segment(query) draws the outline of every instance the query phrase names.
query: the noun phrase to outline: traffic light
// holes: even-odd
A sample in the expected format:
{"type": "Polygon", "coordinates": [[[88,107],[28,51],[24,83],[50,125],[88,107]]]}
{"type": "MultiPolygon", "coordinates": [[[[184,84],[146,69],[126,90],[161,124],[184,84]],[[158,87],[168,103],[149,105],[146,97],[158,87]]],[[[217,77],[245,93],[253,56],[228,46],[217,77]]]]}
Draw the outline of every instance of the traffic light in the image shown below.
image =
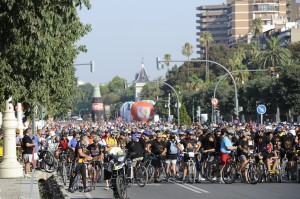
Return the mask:
{"type": "Polygon", "coordinates": [[[95,65],[94,61],[91,61],[90,63],[91,69],[91,73],[93,73],[95,69],[95,65]]]}
{"type": "Polygon", "coordinates": [[[275,74],[275,68],[276,67],[273,66],[269,67],[268,71],[271,76],[274,76],[275,74]]]}

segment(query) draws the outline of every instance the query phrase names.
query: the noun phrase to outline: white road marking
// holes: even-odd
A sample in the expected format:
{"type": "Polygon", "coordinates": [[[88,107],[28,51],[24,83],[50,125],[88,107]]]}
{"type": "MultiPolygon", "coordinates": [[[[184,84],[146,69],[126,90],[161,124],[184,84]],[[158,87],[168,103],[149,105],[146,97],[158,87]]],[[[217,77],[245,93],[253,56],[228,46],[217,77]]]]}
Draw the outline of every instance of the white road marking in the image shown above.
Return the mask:
{"type": "Polygon", "coordinates": [[[90,199],[94,199],[93,198],[89,193],[85,193],[85,196],[90,199]]]}
{"type": "Polygon", "coordinates": [[[189,190],[197,193],[203,193],[200,191],[198,191],[189,187],[182,184],[176,183],[175,184],[189,190]]]}
{"type": "Polygon", "coordinates": [[[208,191],[201,189],[197,187],[193,186],[189,184],[183,184],[187,186],[195,189],[201,191],[205,193],[210,193],[208,191]]]}

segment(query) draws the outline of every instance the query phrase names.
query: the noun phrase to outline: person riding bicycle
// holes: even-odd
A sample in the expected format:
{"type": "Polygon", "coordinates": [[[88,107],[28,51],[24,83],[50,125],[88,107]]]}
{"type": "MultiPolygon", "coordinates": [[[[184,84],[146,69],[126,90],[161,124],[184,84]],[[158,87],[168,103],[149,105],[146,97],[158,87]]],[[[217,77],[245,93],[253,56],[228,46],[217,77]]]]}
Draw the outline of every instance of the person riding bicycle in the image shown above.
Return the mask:
{"type": "Polygon", "coordinates": [[[280,155],[281,160],[286,157],[288,161],[288,165],[291,166],[291,163],[295,153],[295,147],[298,142],[297,138],[296,140],[296,135],[295,130],[289,130],[286,135],[282,136],[281,146],[280,155]]]}
{"type": "Polygon", "coordinates": [[[155,156],[156,154],[157,159],[153,159],[152,162],[154,169],[154,181],[155,183],[159,183],[160,182],[158,179],[158,169],[162,167],[161,160],[166,154],[167,150],[166,147],[166,143],[162,141],[162,133],[157,133],[156,135],[156,139],[151,142],[151,146],[150,147],[151,151],[155,156]]]}
{"type": "Polygon", "coordinates": [[[135,167],[137,162],[138,161],[142,161],[143,159],[144,150],[140,142],[139,141],[140,136],[138,134],[134,134],[132,137],[132,141],[129,142],[126,146],[126,148],[128,152],[128,154],[133,154],[131,158],[132,160],[132,167],[135,167]]]}
{"type": "Polygon", "coordinates": [[[220,180],[219,178],[220,183],[224,183],[223,179],[222,178],[222,173],[228,159],[229,159],[229,155],[231,152],[232,151],[237,149],[237,147],[232,145],[232,143],[231,139],[233,138],[235,132],[229,131],[225,128],[221,129],[221,131],[222,135],[224,136],[221,142],[220,156],[221,164],[220,171],[219,176],[220,174],[220,180]]]}
{"type": "Polygon", "coordinates": [[[268,171],[272,170],[271,169],[271,163],[273,164],[272,169],[273,170],[275,170],[279,162],[277,154],[272,150],[272,146],[271,144],[267,144],[266,146],[266,150],[263,157],[263,161],[266,163],[268,171]]]}
{"type": "MultiPolygon", "coordinates": [[[[192,130],[189,129],[184,132],[187,134],[187,138],[182,139],[180,143],[181,144],[183,144],[185,153],[186,152],[198,152],[201,146],[201,142],[196,140],[195,138],[195,134],[193,130],[192,130]]],[[[187,163],[189,159],[189,155],[188,154],[184,154],[184,159],[183,174],[182,183],[184,183],[185,179],[187,173],[188,165],[187,163]]]]}
{"type": "Polygon", "coordinates": [[[72,189],[73,183],[78,172],[80,172],[82,177],[82,181],[84,190],[84,192],[88,192],[92,190],[86,186],[86,168],[84,162],[86,160],[92,160],[92,157],[84,153],[86,153],[87,152],[86,147],[88,146],[89,142],[88,143],[88,138],[86,135],[82,135],[77,143],[75,150],[75,157],[77,161],[77,164],[74,170],[71,175],[68,191],[72,193],[74,192],[73,187],[72,189]]]}
{"type": "Polygon", "coordinates": [[[249,147],[248,142],[251,138],[251,133],[248,131],[244,131],[242,135],[242,137],[239,141],[238,147],[237,150],[237,154],[241,163],[240,167],[239,168],[239,174],[244,168],[245,183],[249,182],[248,181],[248,173],[249,165],[245,165],[248,163],[248,159],[249,147]]]}
{"type": "Polygon", "coordinates": [[[176,138],[175,134],[170,134],[169,139],[166,144],[167,151],[166,158],[166,173],[169,177],[171,175],[169,174],[170,168],[170,164],[172,164],[173,175],[173,179],[175,179],[176,175],[176,167],[178,152],[183,150],[182,146],[181,145],[176,139],[176,138]]]}

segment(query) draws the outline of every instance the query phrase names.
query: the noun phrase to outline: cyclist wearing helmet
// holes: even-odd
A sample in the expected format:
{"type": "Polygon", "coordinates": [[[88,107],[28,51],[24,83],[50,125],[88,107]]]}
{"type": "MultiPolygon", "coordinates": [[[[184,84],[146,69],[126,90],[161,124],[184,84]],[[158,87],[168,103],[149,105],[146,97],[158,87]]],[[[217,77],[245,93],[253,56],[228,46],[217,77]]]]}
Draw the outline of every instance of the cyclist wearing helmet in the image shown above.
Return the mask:
{"type": "MultiPolygon", "coordinates": [[[[140,139],[139,140],[140,143],[145,151],[145,153],[148,153],[150,152],[150,148],[149,150],[151,144],[150,141],[151,132],[147,130],[145,130],[142,134],[140,139]]],[[[147,154],[144,154],[144,155],[145,156],[147,154]]]]}
{"type": "MultiPolygon", "coordinates": [[[[193,130],[186,130],[185,133],[187,134],[187,138],[182,139],[180,143],[181,144],[185,147],[184,148],[185,152],[198,152],[201,146],[201,142],[196,140],[195,138],[195,134],[193,130]]],[[[183,177],[182,182],[184,182],[187,172],[187,167],[188,167],[187,163],[189,158],[188,155],[189,154],[184,154],[184,162],[183,173],[183,177]]]]}
{"type": "Polygon", "coordinates": [[[77,160],[77,164],[74,170],[71,175],[69,187],[68,191],[72,193],[74,192],[74,191],[73,187],[72,189],[73,183],[78,172],[80,172],[81,173],[84,191],[84,192],[88,192],[92,190],[90,188],[86,186],[86,170],[84,162],[84,159],[88,160],[92,160],[92,157],[86,154],[86,148],[88,145],[88,138],[85,134],[80,137],[80,141],[78,141],[75,150],[75,157],[77,160]]]}
{"type": "Polygon", "coordinates": [[[263,156],[266,150],[266,145],[271,143],[268,137],[264,134],[264,130],[263,129],[259,129],[258,133],[256,135],[254,140],[255,144],[255,150],[257,153],[261,153],[263,156]]]}
{"type": "Polygon", "coordinates": [[[127,137],[127,133],[123,131],[120,132],[120,136],[117,140],[118,146],[122,149],[124,150],[126,147],[126,146],[129,142],[129,141],[127,137]]]}

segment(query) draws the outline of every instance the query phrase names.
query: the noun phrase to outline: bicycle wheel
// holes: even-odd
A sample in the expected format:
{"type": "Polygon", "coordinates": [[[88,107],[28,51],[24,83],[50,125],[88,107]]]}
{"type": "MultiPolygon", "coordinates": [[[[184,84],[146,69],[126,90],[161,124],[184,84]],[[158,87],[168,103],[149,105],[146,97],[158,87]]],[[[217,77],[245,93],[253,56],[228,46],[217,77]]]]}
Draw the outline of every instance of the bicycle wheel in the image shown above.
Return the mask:
{"type": "Polygon", "coordinates": [[[193,163],[189,163],[188,170],[188,178],[189,182],[193,184],[195,182],[196,176],[196,171],[195,164],[193,163]]]}
{"type": "Polygon", "coordinates": [[[237,172],[236,168],[234,164],[226,164],[226,166],[224,168],[222,172],[222,176],[223,180],[226,184],[230,184],[234,182],[235,181],[235,177],[237,173],[237,172]]]}
{"type": "Polygon", "coordinates": [[[215,161],[211,162],[210,161],[207,165],[206,172],[206,178],[212,183],[213,183],[217,182],[219,175],[219,162],[215,161]]]}
{"type": "Polygon", "coordinates": [[[116,178],[116,187],[118,195],[120,199],[127,199],[127,187],[126,182],[123,175],[118,175],[116,178]]]}
{"type": "Polygon", "coordinates": [[[62,167],[62,176],[64,185],[66,185],[67,181],[67,172],[65,162],[63,162],[62,167]]]}
{"type": "Polygon", "coordinates": [[[150,163],[147,167],[148,178],[148,182],[153,180],[154,178],[154,168],[150,163]]]}
{"type": "Polygon", "coordinates": [[[139,166],[141,167],[137,168],[136,173],[136,177],[135,177],[137,181],[139,187],[144,187],[147,183],[148,179],[148,175],[147,170],[144,166],[139,166]]]}
{"type": "Polygon", "coordinates": [[[259,165],[255,163],[251,163],[249,164],[248,175],[248,179],[249,183],[253,184],[257,184],[259,182],[260,178],[260,174],[259,165]]]}
{"type": "Polygon", "coordinates": [[[48,151],[44,151],[42,157],[44,161],[47,165],[51,167],[52,166],[54,165],[55,159],[54,155],[50,152],[48,151]]]}
{"type": "Polygon", "coordinates": [[[90,182],[90,188],[95,190],[95,178],[94,180],[95,176],[95,169],[96,168],[92,167],[89,172],[90,182]]]}

